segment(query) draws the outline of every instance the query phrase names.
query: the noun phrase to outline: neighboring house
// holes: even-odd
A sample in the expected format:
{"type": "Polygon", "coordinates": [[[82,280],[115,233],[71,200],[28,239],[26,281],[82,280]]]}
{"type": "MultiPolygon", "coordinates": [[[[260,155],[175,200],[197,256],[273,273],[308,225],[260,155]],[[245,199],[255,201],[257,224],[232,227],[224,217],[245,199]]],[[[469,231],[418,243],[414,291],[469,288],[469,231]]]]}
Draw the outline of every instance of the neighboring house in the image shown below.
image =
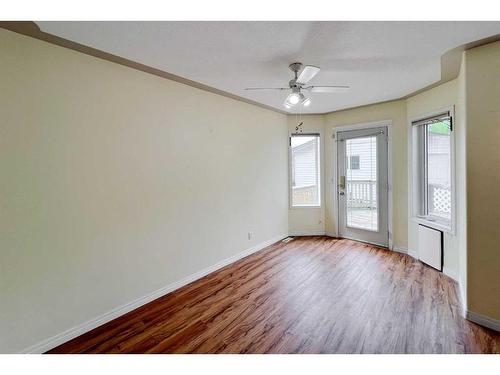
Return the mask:
{"type": "Polygon", "coordinates": [[[317,165],[317,159],[318,155],[316,137],[300,145],[293,147],[293,155],[292,160],[294,173],[292,177],[292,187],[304,187],[314,185],[316,185],[317,174],[311,166],[317,165]]]}
{"type": "MultiPolygon", "coordinates": [[[[349,203],[350,207],[371,208],[376,208],[376,183],[377,175],[376,142],[375,137],[350,140],[346,146],[347,162],[347,173],[346,177],[349,203]]],[[[450,136],[449,125],[444,123],[433,124],[432,130],[429,134],[427,149],[428,164],[430,165],[428,179],[431,206],[430,211],[434,214],[449,217],[451,210],[451,192],[450,188],[451,184],[450,157],[450,136]]]]}
{"type": "Polygon", "coordinates": [[[376,181],[377,175],[376,144],[376,137],[371,137],[369,138],[362,138],[349,140],[346,146],[347,161],[347,180],[366,181],[376,181]]]}
{"type": "Polygon", "coordinates": [[[314,205],[319,203],[319,184],[317,180],[319,175],[318,171],[315,169],[319,167],[319,156],[318,137],[305,138],[302,140],[306,142],[296,145],[292,145],[292,176],[293,202],[297,205],[314,205]]]}
{"type": "Polygon", "coordinates": [[[367,137],[348,140],[346,144],[346,183],[348,202],[348,206],[366,209],[373,209],[377,207],[377,192],[376,188],[377,172],[376,145],[376,137],[367,137]]]}
{"type": "Polygon", "coordinates": [[[450,146],[450,136],[448,135],[431,133],[433,135],[429,137],[428,152],[428,164],[433,167],[429,169],[429,174],[428,179],[430,184],[440,185],[443,187],[450,187],[450,152],[449,154],[450,146]]]}
{"type": "Polygon", "coordinates": [[[450,168],[451,164],[450,145],[451,140],[450,135],[449,125],[442,123],[437,123],[432,126],[432,131],[429,132],[428,143],[428,167],[429,205],[429,212],[435,215],[444,217],[450,220],[451,216],[451,172],[450,168]]]}

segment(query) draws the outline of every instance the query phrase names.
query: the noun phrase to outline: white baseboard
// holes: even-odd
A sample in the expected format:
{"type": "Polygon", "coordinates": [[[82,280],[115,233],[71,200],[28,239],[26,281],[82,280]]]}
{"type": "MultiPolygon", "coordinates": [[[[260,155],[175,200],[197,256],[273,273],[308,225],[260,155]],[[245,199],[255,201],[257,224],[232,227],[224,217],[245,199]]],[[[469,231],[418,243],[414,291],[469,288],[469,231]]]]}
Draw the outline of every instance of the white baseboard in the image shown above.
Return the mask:
{"type": "MultiPolygon", "coordinates": [[[[394,247],[394,249],[393,250],[398,252],[405,253],[417,260],[419,259],[418,257],[418,253],[415,251],[410,250],[402,247],[394,247]]],[[[457,272],[453,270],[446,267],[443,267],[443,271],[442,272],[449,277],[458,282],[458,276],[457,272]]]]}
{"type": "Polygon", "coordinates": [[[325,235],[333,238],[337,238],[337,233],[333,232],[327,232],[329,231],[325,232],[325,235]]]}
{"type": "Polygon", "coordinates": [[[407,249],[407,254],[418,260],[419,259],[418,254],[419,253],[415,250],[411,249],[407,249]]]}
{"type": "Polygon", "coordinates": [[[498,332],[500,332],[500,320],[498,320],[488,317],[484,315],[480,314],[467,310],[465,315],[466,319],[485,327],[489,328],[498,332]]]}
{"type": "Polygon", "coordinates": [[[467,303],[467,298],[465,289],[463,283],[464,285],[463,281],[459,279],[458,284],[460,297],[461,309],[463,317],[466,317],[467,313],[467,307],[466,309],[467,303]]]}
{"type": "Polygon", "coordinates": [[[455,271],[446,267],[443,267],[443,273],[454,280],[458,282],[458,273],[455,271]]]}
{"type": "Polygon", "coordinates": [[[324,235],[327,233],[323,230],[313,230],[309,231],[291,231],[289,234],[289,236],[319,236],[324,235]]]}
{"type": "Polygon", "coordinates": [[[396,252],[407,254],[408,253],[408,249],[406,247],[402,246],[393,246],[392,250],[396,252]]]}
{"type": "Polygon", "coordinates": [[[256,245],[237,254],[221,261],[198,272],[197,272],[137,299],[114,309],[106,313],[91,320],[69,329],[61,333],[42,341],[23,350],[21,353],[43,353],[66,342],[106,323],[150,302],[158,298],[176,290],[213,272],[240,259],[252,254],[266,247],[279,241],[288,236],[284,234],[272,238],[256,245]]]}

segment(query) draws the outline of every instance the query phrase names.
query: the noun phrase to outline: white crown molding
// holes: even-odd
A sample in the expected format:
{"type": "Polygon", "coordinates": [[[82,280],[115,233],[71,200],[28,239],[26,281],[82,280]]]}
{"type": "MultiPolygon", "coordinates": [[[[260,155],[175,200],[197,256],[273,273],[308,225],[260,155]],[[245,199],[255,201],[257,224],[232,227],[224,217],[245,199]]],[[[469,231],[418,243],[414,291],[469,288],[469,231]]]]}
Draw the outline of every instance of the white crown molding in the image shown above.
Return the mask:
{"type": "Polygon", "coordinates": [[[85,322],[24,349],[21,353],[43,353],[68,341],[102,325],[148,303],[156,299],[174,291],[215,271],[239,260],[281,240],[288,235],[282,234],[265,241],[221,261],[213,265],[203,269],[180,280],[167,285],[166,286],[114,309],[89,321],[85,322]]]}
{"type": "MultiPolygon", "coordinates": [[[[292,116],[296,113],[285,111],[278,107],[269,105],[253,100],[219,89],[149,66],[85,45],[43,31],[37,23],[32,21],[0,21],[0,27],[15,32],[56,45],[119,64],[191,86],[199,89],[227,97],[286,115],[292,116]]],[[[309,113],[306,115],[323,115],[397,101],[404,100],[454,79],[458,76],[463,51],[483,45],[494,42],[499,40],[500,36],[497,34],[471,42],[465,43],[445,52],[440,58],[441,78],[433,83],[402,96],[397,96],[388,100],[376,101],[356,106],[347,106],[331,111],[324,111],[316,113],[309,113]]]]}

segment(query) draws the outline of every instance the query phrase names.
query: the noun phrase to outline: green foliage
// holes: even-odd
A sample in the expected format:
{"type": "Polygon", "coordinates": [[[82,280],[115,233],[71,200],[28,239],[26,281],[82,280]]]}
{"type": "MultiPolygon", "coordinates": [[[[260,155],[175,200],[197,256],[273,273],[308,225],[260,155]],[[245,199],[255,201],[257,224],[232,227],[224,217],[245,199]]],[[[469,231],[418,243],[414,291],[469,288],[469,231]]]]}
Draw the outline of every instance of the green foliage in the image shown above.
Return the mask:
{"type": "Polygon", "coordinates": [[[428,126],[428,132],[436,134],[449,135],[450,135],[450,125],[449,121],[440,121],[442,122],[437,122],[432,124],[428,126]]]}

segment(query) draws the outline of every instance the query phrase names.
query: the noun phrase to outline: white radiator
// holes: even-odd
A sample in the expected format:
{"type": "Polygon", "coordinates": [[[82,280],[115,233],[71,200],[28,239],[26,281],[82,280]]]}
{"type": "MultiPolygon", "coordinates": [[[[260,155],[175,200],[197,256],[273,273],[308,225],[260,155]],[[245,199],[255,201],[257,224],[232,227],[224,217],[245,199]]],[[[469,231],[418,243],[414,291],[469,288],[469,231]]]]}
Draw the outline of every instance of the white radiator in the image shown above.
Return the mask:
{"type": "Polygon", "coordinates": [[[441,231],[434,229],[421,225],[419,225],[418,234],[418,249],[419,259],[423,262],[441,271],[442,270],[443,246],[443,234],[441,231]]]}

